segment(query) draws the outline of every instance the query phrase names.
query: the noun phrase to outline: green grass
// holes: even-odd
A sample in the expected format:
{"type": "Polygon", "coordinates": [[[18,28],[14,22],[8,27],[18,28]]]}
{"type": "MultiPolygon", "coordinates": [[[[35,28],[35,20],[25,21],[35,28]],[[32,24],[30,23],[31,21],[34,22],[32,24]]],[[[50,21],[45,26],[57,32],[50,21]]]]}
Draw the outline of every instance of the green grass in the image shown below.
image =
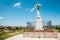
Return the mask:
{"type": "Polygon", "coordinates": [[[20,31],[17,30],[13,32],[0,32],[0,40],[3,40],[10,37],[14,36],[18,34],[20,34],[24,32],[24,30],[20,30],[20,31]]]}

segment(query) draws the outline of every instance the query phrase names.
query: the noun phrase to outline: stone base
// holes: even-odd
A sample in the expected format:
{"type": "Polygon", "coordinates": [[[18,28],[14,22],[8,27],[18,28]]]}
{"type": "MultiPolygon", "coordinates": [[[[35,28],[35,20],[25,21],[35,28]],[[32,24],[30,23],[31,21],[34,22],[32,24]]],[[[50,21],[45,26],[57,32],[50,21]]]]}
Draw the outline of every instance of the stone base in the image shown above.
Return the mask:
{"type": "Polygon", "coordinates": [[[57,33],[54,32],[50,30],[34,30],[30,31],[24,32],[23,36],[25,37],[34,38],[57,38],[57,33]]]}
{"type": "Polygon", "coordinates": [[[45,30],[42,28],[37,28],[34,30],[45,30]]]}

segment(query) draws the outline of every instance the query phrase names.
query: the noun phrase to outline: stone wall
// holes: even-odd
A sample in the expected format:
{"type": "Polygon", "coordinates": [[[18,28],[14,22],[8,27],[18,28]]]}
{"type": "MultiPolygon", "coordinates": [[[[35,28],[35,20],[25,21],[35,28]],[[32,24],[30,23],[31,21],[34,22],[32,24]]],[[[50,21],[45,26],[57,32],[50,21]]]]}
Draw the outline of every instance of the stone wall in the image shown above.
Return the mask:
{"type": "Polygon", "coordinates": [[[24,32],[23,35],[24,37],[35,38],[57,38],[57,33],[53,32],[24,32]]]}

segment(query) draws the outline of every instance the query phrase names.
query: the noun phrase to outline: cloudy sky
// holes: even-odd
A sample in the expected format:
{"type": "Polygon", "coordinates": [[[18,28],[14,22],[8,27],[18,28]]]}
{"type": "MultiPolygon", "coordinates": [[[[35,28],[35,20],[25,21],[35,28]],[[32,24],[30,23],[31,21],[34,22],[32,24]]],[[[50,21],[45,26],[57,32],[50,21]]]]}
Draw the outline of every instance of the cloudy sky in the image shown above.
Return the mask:
{"type": "Polygon", "coordinates": [[[13,25],[11,26],[18,25],[26,25],[26,22],[29,21],[35,21],[36,19],[36,8],[32,13],[31,10],[34,6],[36,3],[37,2],[42,4],[42,6],[40,8],[40,13],[43,21],[44,20],[51,20],[53,25],[60,25],[60,0],[37,0],[39,1],[35,0],[0,0],[0,24],[7,25],[13,25]]]}

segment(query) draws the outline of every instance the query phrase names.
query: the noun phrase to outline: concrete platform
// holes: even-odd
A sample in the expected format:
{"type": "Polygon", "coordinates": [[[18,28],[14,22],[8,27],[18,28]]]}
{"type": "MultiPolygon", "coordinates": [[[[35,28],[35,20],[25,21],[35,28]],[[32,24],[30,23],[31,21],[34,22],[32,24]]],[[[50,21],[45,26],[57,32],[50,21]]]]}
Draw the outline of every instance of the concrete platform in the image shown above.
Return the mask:
{"type": "Polygon", "coordinates": [[[28,31],[23,33],[24,38],[25,37],[32,38],[57,38],[57,33],[52,31],[53,30],[30,30],[28,31]]]}
{"type": "Polygon", "coordinates": [[[18,34],[18,35],[5,39],[6,40],[60,40],[57,38],[25,38],[24,39],[23,34],[18,34]]]}

